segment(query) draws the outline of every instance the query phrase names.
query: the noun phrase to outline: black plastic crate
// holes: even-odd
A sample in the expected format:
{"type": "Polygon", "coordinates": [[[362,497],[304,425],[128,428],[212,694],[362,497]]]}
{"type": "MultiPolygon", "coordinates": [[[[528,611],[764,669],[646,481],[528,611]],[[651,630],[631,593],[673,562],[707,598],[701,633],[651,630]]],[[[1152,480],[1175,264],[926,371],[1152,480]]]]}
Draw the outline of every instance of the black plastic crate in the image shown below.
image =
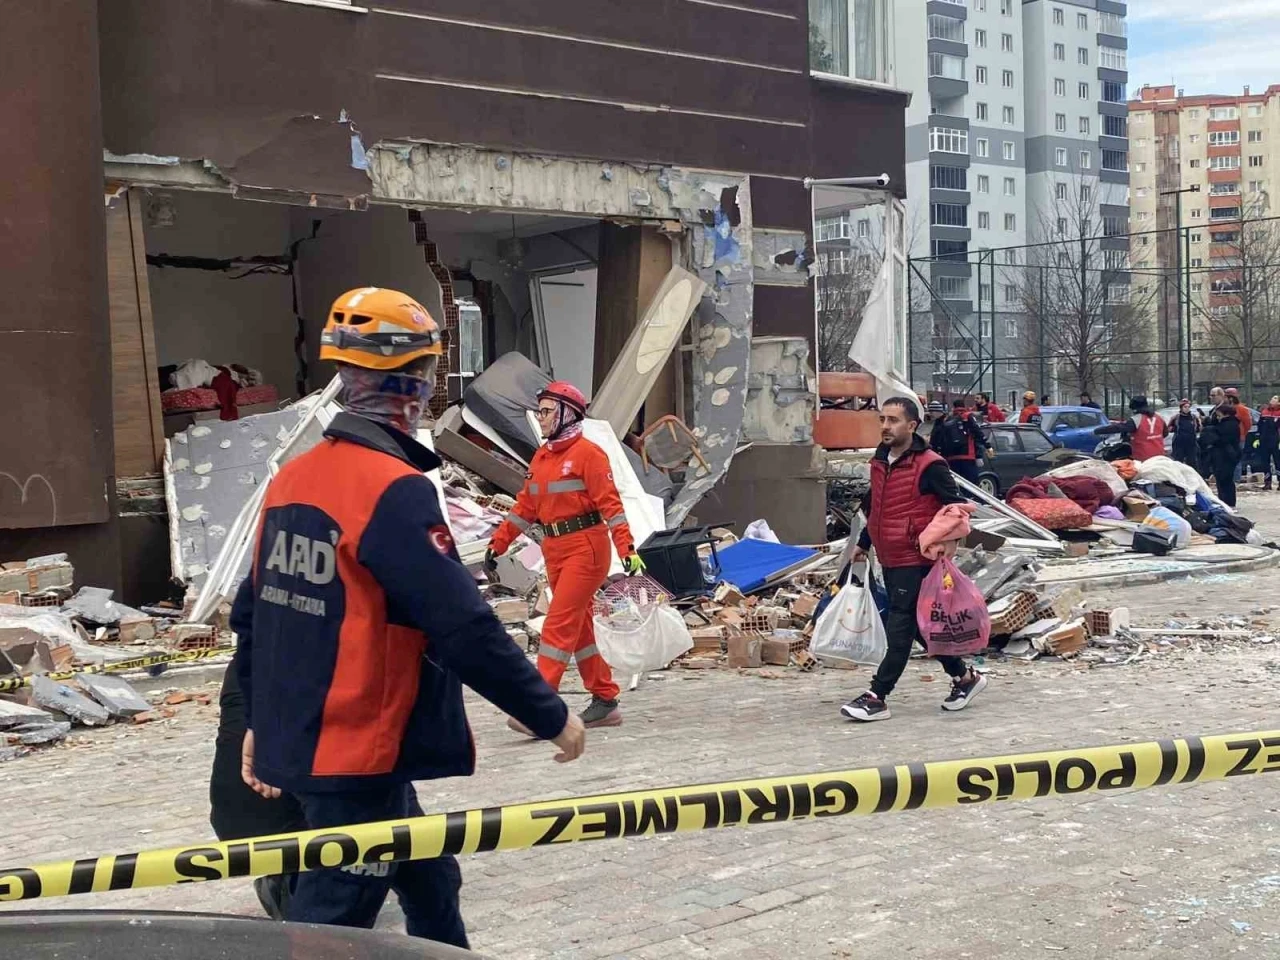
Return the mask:
{"type": "Polygon", "coordinates": [[[719,580],[720,566],[714,538],[710,533],[711,525],[698,527],[682,528],[654,533],[637,550],[646,565],[646,573],[669,590],[677,597],[709,593],[719,580]],[[698,549],[704,545],[711,545],[711,569],[710,580],[704,570],[698,549]]]}

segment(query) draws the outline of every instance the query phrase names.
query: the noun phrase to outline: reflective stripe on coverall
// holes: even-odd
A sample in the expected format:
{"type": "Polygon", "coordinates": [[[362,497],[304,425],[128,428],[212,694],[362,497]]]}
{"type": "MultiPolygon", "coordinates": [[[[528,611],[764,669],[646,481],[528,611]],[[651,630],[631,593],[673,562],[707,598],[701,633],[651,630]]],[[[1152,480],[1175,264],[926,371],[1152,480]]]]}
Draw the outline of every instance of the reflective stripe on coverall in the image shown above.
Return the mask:
{"type": "Polygon", "coordinates": [[[604,522],[564,536],[543,538],[541,546],[553,595],[540,642],[538,670],[550,685],[557,690],[569,662],[575,659],[587,690],[606,701],[616,699],[620,690],[596,647],[592,613],[594,594],[607,577],[611,565],[609,535],[621,558],[634,551],[634,543],[613,478],[606,452],[583,436],[562,449],[554,450],[544,444],[534,455],[525,484],[513,509],[492,537],[491,548],[496,555],[504,554],[516,536],[527,531],[532,525],[554,523],[598,511],[604,522]]]}

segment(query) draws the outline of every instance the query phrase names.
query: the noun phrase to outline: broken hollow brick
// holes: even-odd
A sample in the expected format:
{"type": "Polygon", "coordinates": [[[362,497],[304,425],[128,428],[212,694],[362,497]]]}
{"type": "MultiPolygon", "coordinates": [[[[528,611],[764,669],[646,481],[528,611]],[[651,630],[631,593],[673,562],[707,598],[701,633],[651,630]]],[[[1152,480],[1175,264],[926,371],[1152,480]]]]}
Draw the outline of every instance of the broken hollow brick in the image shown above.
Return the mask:
{"type": "Polygon", "coordinates": [[[785,666],[790,662],[790,643],[788,639],[770,638],[764,638],[761,642],[761,658],[764,664],[785,666]]]}
{"type": "Polygon", "coordinates": [[[728,657],[727,664],[730,668],[756,668],[762,665],[760,639],[743,634],[736,634],[728,637],[727,642],[728,657]]]}

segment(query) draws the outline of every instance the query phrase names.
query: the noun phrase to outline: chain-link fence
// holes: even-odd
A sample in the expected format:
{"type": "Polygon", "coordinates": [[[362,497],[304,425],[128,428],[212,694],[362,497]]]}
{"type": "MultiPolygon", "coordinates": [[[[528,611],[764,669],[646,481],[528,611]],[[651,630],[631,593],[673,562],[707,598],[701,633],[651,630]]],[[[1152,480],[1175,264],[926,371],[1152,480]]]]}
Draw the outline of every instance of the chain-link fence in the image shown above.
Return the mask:
{"type": "Polygon", "coordinates": [[[919,391],[941,399],[983,392],[1007,404],[1028,390],[1057,404],[1074,404],[1086,393],[1116,412],[1135,394],[1172,405],[1182,396],[1204,399],[1213,384],[1238,385],[1247,401],[1256,405],[1280,390],[1280,217],[1240,219],[1238,209],[1210,208],[1211,215],[1225,209],[1235,217],[1213,216],[1202,226],[1128,233],[1125,224],[1104,218],[1101,231],[1060,216],[1043,231],[1062,237],[1048,242],[985,250],[948,249],[910,261],[908,287],[911,378],[919,391]]]}

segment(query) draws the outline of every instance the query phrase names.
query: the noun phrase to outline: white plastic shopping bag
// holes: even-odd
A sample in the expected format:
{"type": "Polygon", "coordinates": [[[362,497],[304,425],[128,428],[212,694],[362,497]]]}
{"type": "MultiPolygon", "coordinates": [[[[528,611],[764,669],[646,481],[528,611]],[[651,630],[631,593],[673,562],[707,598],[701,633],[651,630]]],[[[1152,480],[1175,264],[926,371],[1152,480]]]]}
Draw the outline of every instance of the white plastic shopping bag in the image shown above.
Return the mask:
{"type": "Polygon", "coordinates": [[[878,666],[887,652],[887,637],[870,584],[870,570],[862,583],[854,576],[851,563],[845,583],[818,619],[810,645],[810,652],[815,656],[849,661],[870,666],[878,666]]]}

